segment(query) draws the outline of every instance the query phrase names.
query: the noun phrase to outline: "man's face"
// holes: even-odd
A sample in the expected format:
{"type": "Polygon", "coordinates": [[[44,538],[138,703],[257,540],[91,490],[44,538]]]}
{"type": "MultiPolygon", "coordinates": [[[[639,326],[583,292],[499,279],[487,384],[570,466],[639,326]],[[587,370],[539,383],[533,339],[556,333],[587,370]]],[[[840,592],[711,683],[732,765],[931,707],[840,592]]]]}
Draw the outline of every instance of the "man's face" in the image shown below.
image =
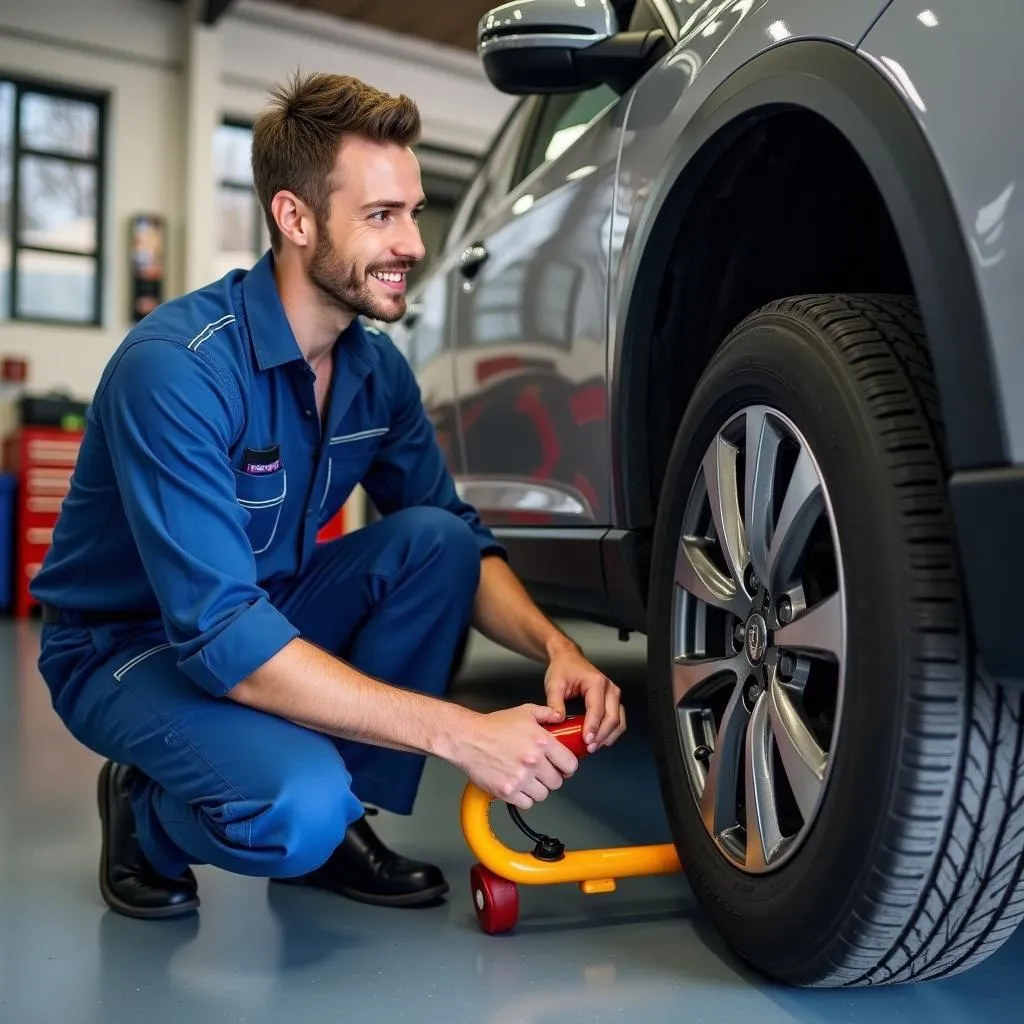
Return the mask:
{"type": "Polygon", "coordinates": [[[346,311],[384,322],[398,321],[406,312],[406,274],[425,254],[417,222],[424,200],[418,162],[409,148],[382,144],[351,136],[342,145],[329,183],[332,189],[327,223],[318,225],[317,243],[309,264],[310,280],[328,297],[346,311]]]}

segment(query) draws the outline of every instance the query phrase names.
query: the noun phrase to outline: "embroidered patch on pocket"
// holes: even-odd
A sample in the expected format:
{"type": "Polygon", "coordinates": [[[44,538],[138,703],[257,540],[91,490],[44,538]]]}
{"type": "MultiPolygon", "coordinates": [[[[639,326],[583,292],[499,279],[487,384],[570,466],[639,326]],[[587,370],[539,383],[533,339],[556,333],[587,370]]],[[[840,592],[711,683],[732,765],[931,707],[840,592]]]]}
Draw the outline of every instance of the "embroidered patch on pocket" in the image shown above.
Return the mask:
{"type": "Polygon", "coordinates": [[[242,459],[242,471],[247,474],[254,475],[263,475],[281,470],[280,446],[275,444],[267,448],[261,449],[245,448],[242,459]]]}

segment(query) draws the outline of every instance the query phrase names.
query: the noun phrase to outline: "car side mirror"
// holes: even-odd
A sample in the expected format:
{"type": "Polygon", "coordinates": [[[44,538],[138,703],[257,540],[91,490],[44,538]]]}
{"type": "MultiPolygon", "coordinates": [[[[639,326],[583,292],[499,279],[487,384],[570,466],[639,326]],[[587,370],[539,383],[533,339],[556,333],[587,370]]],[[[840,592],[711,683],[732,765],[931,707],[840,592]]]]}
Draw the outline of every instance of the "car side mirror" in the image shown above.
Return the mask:
{"type": "Polygon", "coordinates": [[[529,95],[571,92],[606,83],[622,94],[668,49],[663,32],[621,32],[617,15],[610,0],[513,0],[489,11],[479,22],[477,50],[488,78],[499,91],[513,95],[529,95]]]}

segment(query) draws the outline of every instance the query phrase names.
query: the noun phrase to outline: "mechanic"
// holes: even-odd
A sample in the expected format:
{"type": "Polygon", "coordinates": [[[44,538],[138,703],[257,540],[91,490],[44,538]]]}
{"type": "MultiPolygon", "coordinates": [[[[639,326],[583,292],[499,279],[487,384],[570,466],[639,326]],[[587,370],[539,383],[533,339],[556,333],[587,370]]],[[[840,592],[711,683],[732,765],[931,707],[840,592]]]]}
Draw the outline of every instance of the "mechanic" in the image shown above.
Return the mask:
{"type": "Polygon", "coordinates": [[[311,73],[279,88],[253,128],[254,183],[271,234],[271,248],[255,266],[163,304],[128,333],[101,374],[68,495],[32,592],[44,609],[39,666],[57,712],[73,736],[100,756],[101,893],[113,911],[144,918],[175,917],[200,905],[193,864],[312,886],[371,903],[408,906],[438,899],[449,887],[439,868],[395,854],[372,830],[365,816],[370,805],[410,815],[427,755],[443,758],[492,795],[524,809],[543,799],[576,769],[576,759],[541,726],[562,719],[567,699],[582,698],[591,749],[614,743],[626,727],[619,691],[532,602],[477,512],[458,497],[410,367],[388,337],[360,321],[395,322],[405,313],[405,276],[425,254],[416,220],[425,200],[413,146],[421,134],[418,107],[347,76],[311,73]],[[470,624],[499,644],[545,664],[544,701],[486,714],[462,707],[446,695],[456,650],[470,624]],[[317,543],[317,534],[361,482],[383,518],[335,541],[317,543]]]}

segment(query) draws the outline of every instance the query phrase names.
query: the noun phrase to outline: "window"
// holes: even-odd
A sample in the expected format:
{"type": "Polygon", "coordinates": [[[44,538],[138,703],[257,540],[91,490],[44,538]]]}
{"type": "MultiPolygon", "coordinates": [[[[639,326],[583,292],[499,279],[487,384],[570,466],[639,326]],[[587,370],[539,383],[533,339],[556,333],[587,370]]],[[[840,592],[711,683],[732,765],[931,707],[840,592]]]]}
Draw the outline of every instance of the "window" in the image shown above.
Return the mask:
{"type": "Polygon", "coordinates": [[[584,133],[592,121],[620,97],[610,86],[600,85],[580,93],[551,95],[543,100],[526,157],[519,169],[518,177],[521,181],[543,164],[560,156],[584,133]]]}
{"type": "Polygon", "coordinates": [[[254,189],[251,168],[251,125],[228,121],[216,128],[214,140],[214,167],[217,183],[216,210],[217,236],[215,276],[220,276],[234,269],[251,267],[269,247],[269,233],[254,189]]]}
{"type": "Polygon", "coordinates": [[[470,183],[453,213],[445,243],[449,247],[459,242],[474,225],[486,206],[494,206],[508,193],[517,153],[521,144],[523,131],[532,109],[533,100],[524,100],[517,103],[495,135],[481,167],[470,183]]]}
{"type": "Polygon", "coordinates": [[[0,77],[0,319],[94,325],[101,323],[105,101],[102,95],[81,93],[0,77]]]}

